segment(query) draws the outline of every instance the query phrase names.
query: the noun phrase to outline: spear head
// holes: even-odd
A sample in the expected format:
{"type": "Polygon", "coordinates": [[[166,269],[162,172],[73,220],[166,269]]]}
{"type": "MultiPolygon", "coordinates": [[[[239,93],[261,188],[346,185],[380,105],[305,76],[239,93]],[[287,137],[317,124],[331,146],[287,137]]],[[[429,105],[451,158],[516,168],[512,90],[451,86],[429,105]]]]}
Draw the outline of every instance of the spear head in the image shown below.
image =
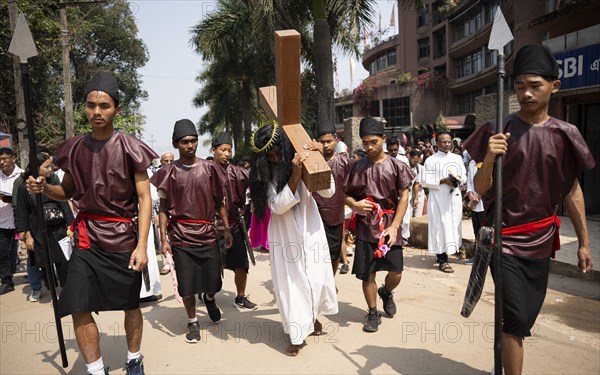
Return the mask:
{"type": "Polygon", "coordinates": [[[19,57],[21,63],[27,63],[28,58],[37,56],[37,50],[30,30],[24,15],[20,11],[19,14],[13,35],[8,51],[13,54],[19,57]]]}
{"type": "Polygon", "coordinates": [[[507,23],[499,6],[497,6],[488,45],[488,49],[493,50],[498,50],[499,54],[503,54],[503,50],[504,46],[514,39],[513,35],[507,23]]]}

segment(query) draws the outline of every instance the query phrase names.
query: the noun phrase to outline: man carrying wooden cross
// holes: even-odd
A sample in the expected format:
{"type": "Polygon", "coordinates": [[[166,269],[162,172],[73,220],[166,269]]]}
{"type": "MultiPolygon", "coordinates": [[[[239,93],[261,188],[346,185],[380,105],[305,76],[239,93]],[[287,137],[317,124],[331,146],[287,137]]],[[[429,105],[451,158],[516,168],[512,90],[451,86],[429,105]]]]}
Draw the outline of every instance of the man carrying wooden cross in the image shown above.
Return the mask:
{"type": "Polygon", "coordinates": [[[261,88],[261,104],[271,118],[277,118],[277,123],[261,127],[253,136],[251,143],[254,152],[250,177],[250,189],[255,215],[262,220],[268,206],[271,212],[269,227],[269,249],[273,286],[285,331],[290,337],[290,344],[285,353],[295,357],[305,343],[304,339],[312,333],[319,335],[322,331],[322,325],[317,319],[318,315],[336,314],[338,310],[337,299],[324,227],[315,202],[310,192],[317,191],[321,196],[330,197],[334,194],[335,186],[329,168],[322,155],[323,148],[321,144],[309,138],[301,124],[300,69],[300,35],[294,30],[275,32],[275,52],[277,87],[261,88]]]}

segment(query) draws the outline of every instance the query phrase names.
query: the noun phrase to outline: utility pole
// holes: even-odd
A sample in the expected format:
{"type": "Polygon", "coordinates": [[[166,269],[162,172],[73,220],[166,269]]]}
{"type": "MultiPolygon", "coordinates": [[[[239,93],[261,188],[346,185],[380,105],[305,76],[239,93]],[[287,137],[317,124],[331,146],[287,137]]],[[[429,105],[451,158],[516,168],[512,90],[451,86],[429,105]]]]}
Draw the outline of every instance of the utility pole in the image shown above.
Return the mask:
{"type": "Polygon", "coordinates": [[[155,139],[152,133],[149,140],[148,140],[151,144],[151,148],[154,149],[154,144],[156,140],[155,139]]]}
{"type": "Polygon", "coordinates": [[[68,30],[66,6],[59,4],[60,8],[59,13],[60,13],[61,33],[62,57],[63,70],[64,90],[64,100],[65,122],[65,133],[66,139],[70,138],[74,136],[73,111],[72,85],[71,80],[71,74],[69,52],[68,30]]]}
{"type": "Polygon", "coordinates": [[[76,6],[87,5],[106,2],[106,0],[97,0],[99,1],[76,2],[71,2],[59,3],[60,11],[61,35],[62,57],[63,70],[64,90],[65,122],[65,133],[66,139],[74,136],[73,107],[72,84],[71,79],[70,58],[69,49],[68,30],[67,13],[66,8],[70,6],[76,6]]]}
{"type": "MultiPolygon", "coordinates": [[[[29,162],[29,146],[25,139],[24,131],[26,127],[26,118],[24,92],[22,87],[20,61],[17,56],[13,55],[13,73],[15,89],[16,113],[16,125],[18,132],[19,158],[21,168],[25,169],[29,162]]],[[[11,34],[13,33],[16,26],[19,11],[16,0],[8,0],[8,7],[10,23],[11,34]]]]}

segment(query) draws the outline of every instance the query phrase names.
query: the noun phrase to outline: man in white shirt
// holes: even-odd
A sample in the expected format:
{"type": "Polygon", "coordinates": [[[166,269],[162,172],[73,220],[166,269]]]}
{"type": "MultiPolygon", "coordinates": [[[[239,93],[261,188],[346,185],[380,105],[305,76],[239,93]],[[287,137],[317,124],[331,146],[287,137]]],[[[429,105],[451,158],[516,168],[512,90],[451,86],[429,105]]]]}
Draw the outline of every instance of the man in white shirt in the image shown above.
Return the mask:
{"type": "Polygon", "coordinates": [[[429,195],[427,201],[428,223],[428,252],[436,254],[439,268],[443,273],[450,273],[454,272],[448,261],[448,254],[455,254],[462,245],[461,223],[462,219],[462,197],[459,185],[466,181],[466,170],[461,156],[451,153],[452,141],[449,133],[443,131],[437,134],[438,152],[426,159],[423,170],[422,186],[429,189],[429,195]]]}
{"type": "Polygon", "coordinates": [[[15,164],[16,160],[13,148],[4,147],[0,149],[0,167],[1,171],[0,176],[0,280],[1,278],[0,295],[14,291],[14,284],[12,280],[12,276],[15,271],[17,256],[17,247],[18,241],[15,240],[15,233],[14,216],[12,204],[12,194],[14,182],[23,171],[15,164]]]}

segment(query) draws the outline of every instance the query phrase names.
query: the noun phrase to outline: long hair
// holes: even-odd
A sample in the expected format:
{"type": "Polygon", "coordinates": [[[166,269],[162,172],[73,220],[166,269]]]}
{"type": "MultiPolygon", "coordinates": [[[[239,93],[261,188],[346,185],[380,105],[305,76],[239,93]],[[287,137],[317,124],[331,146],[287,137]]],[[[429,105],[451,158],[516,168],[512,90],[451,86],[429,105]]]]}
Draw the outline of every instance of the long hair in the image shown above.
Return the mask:
{"type": "Polygon", "coordinates": [[[254,215],[260,219],[264,218],[268,203],[268,195],[269,183],[275,183],[278,194],[287,184],[292,173],[292,160],[294,156],[294,150],[288,138],[283,130],[279,126],[274,132],[274,125],[265,125],[257,130],[254,136],[254,144],[256,148],[261,149],[271,141],[272,145],[267,149],[252,155],[250,174],[249,178],[251,199],[254,207],[254,215]],[[279,157],[279,161],[277,166],[272,166],[267,159],[267,153],[271,150],[276,150],[279,157]]]}

